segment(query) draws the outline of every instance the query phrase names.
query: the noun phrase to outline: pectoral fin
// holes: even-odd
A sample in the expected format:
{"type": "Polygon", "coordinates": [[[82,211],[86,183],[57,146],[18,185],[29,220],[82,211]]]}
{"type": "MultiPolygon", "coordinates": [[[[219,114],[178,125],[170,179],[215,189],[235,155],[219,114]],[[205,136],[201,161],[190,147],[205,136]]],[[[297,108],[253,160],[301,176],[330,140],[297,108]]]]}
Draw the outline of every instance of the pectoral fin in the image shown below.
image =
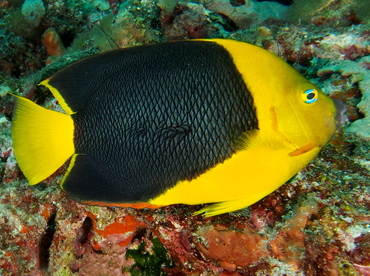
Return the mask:
{"type": "Polygon", "coordinates": [[[309,143],[302,147],[297,149],[289,154],[291,156],[297,156],[308,152],[316,148],[318,146],[316,146],[309,142],[309,143]]]}

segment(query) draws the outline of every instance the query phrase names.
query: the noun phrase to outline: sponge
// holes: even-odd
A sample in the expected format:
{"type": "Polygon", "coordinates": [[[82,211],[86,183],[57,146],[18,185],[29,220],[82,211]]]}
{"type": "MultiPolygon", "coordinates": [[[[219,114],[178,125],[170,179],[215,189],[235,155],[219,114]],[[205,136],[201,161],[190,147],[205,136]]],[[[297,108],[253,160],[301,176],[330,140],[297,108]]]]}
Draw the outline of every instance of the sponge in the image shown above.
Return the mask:
{"type": "Polygon", "coordinates": [[[43,2],[40,0],[25,0],[25,1],[22,6],[21,11],[22,14],[27,22],[35,27],[39,25],[41,18],[44,16],[45,12],[45,8],[43,2]]]}

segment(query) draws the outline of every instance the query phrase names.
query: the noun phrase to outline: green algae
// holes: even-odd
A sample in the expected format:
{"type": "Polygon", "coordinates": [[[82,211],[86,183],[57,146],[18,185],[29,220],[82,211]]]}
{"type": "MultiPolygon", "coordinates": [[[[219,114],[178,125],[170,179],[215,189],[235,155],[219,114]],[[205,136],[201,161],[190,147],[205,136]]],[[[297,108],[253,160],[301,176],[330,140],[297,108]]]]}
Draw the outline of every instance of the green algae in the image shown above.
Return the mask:
{"type": "Polygon", "coordinates": [[[141,242],[139,246],[135,249],[127,249],[126,258],[134,259],[135,263],[129,270],[132,276],[161,275],[167,275],[162,269],[162,267],[172,267],[172,262],[166,249],[162,244],[158,238],[151,238],[152,246],[151,254],[147,249],[147,245],[145,241],[141,242]]]}
{"type": "Polygon", "coordinates": [[[340,259],[339,261],[338,259],[337,266],[339,271],[339,275],[342,276],[361,276],[361,275],[353,266],[350,262],[344,259],[340,259]]]}

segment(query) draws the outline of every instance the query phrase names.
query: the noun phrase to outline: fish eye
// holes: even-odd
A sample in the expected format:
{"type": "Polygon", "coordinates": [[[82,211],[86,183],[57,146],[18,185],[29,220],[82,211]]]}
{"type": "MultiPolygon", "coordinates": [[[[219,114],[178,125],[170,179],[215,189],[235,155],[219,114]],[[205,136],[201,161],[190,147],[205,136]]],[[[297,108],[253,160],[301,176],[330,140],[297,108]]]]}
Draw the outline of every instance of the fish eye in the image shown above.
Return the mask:
{"type": "Polygon", "coordinates": [[[305,103],[311,104],[317,101],[318,94],[316,90],[314,89],[308,89],[304,91],[302,95],[302,99],[303,99],[305,103]]]}

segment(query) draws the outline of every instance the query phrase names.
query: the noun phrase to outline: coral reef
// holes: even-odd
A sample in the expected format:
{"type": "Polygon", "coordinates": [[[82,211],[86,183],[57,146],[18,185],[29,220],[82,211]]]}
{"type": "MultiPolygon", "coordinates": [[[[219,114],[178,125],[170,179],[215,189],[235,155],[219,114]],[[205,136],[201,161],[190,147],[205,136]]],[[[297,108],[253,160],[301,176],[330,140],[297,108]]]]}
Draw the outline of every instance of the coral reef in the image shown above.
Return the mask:
{"type": "Polygon", "coordinates": [[[357,133],[365,138],[370,139],[370,76],[369,66],[370,62],[369,55],[364,57],[360,58],[356,61],[344,60],[334,60],[329,62],[317,72],[319,76],[330,76],[334,74],[340,74],[341,78],[346,78],[351,86],[358,86],[358,89],[361,91],[362,97],[361,101],[357,105],[359,111],[363,114],[364,118],[360,118],[352,123],[347,129],[347,131],[357,133]]]}
{"type": "Polygon", "coordinates": [[[113,0],[75,1],[1,1],[0,7],[0,194],[0,275],[182,275],[370,275],[370,43],[368,1],[354,0],[297,0],[291,5],[283,5],[278,2],[246,0],[157,1],[141,0],[117,1],[113,0]],[[331,97],[346,102],[348,122],[340,128],[331,141],[315,159],[284,186],[250,207],[240,211],[209,218],[190,215],[201,207],[177,205],[154,210],[137,210],[126,208],[110,208],[81,205],[69,199],[59,186],[65,169],[65,165],[39,185],[29,186],[17,165],[13,152],[10,132],[14,99],[9,93],[25,96],[50,109],[60,110],[60,106],[47,90],[36,84],[72,62],[96,53],[122,47],[180,39],[213,37],[230,38],[256,44],[276,53],[295,67],[331,97]],[[33,5],[26,13],[25,7],[33,2],[40,6],[33,5]]]}

